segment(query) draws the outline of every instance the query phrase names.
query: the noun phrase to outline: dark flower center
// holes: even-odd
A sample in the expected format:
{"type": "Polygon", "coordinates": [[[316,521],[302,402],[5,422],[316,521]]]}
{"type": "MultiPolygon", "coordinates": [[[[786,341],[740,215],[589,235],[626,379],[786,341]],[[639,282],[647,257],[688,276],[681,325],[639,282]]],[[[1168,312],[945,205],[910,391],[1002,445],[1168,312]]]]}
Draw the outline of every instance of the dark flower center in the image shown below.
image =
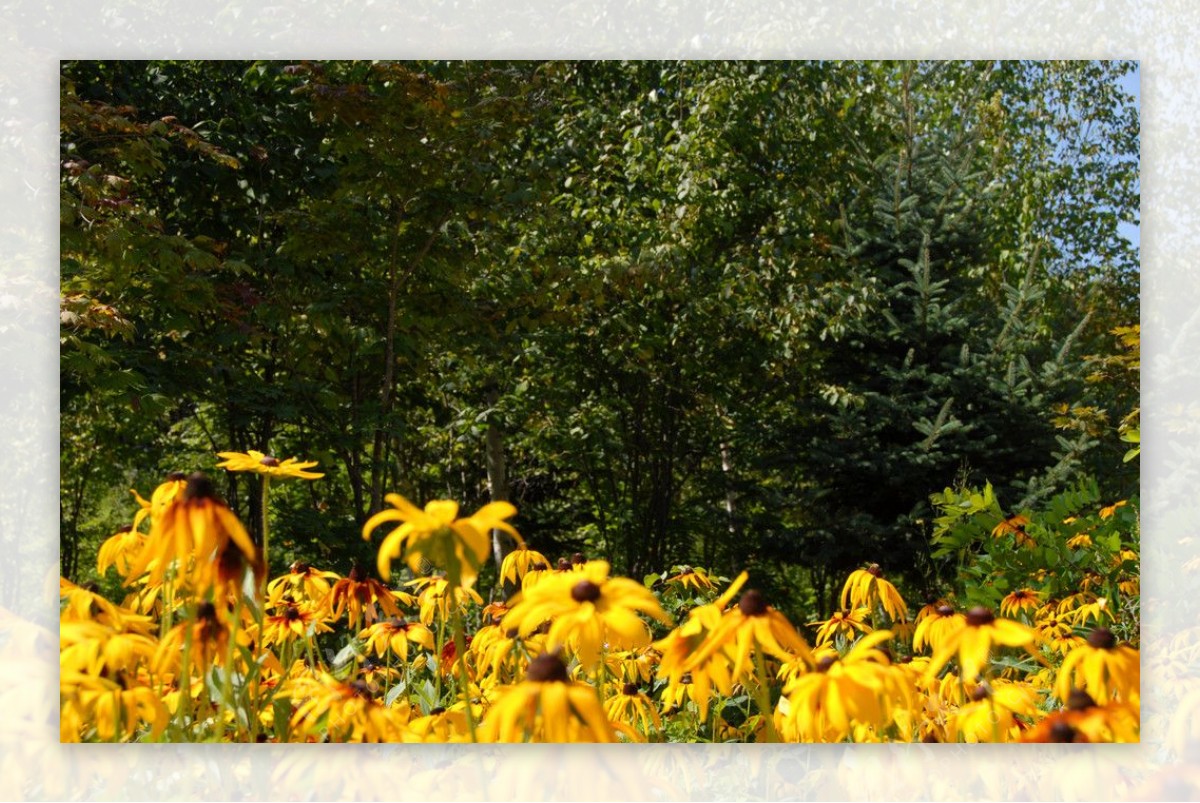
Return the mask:
{"type": "Polygon", "coordinates": [[[1089,634],[1087,638],[1088,645],[1096,649],[1111,650],[1116,646],[1116,639],[1113,633],[1107,628],[1100,627],[1093,630],[1089,634]]]}
{"type": "Polygon", "coordinates": [[[1085,690],[1075,688],[1071,690],[1069,694],[1066,706],[1068,710],[1077,711],[1085,710],[1091,708],[1096,707],[1096,702],[1085,690]]]}
{"type": "Polygon", "coordinates": [[[393,629],[406,631],[409,626],[405,619],[397,617],[392,617],[387,622],[388,626],[393,629]]]}
{"type": "Polygon", "coordinates": [[[601,591],[600,586],[588,580],[585,580],[578,583],[572,588],[571,595],[574,600],[578,602],[594,602],[601,597],[601,591]]]}
{"type": "Polygon", "coordinates": [[[817,663],[816,668],[817,671],[822,673],[827,672],[829,668],[837,662],[837,658],[835,656],[827,655],[821,658],[817,663]]]}
{"type": "Polygon", "coordinates": [[[947,605],[941,605],[936,608],[936,612],[938,616],[944,617],[948,617],[954,615],[954,610],[951,606],[947,605]]]}
{"type": "Polygon", "coordinates": [[[557,562],[556,569],[559,571],[568,571],[571,569],[571,565],[570,561],[566,558],[559,558],[557,562]]]}
{"type": "Polygon", "coordinates": [[[535,682],[568,682],[569,678],[566,667],[557,656],[548,653],[540,655],[531,661],[526,673],[526,679],[535,682]]]}
{"type": "Polygon", "coordinates": [[[1063,720],[1057,720],[1049,727],[1049,741],[1056,743],[1074,743],[1077,732],[1073,727],[1063,720]]]}
{"type": "Polygon", "coordinates": [[[988,609],[982,606],[978,606],[971,609],[966,616],[966,620],[968,625],[976,627],[980,627],[988,625],[994,622],[995,618],[993,613],[988,609]]]}
{"type": "Polygon", "coordinates": [[[442,714],[446,712],[446,708],[442,706],[437,706],[430,710],[430,716],[436,716],[442,714]]]}
{"type": "Polygon", "coordinates": [[[355,562],[352,567],[348,576],[351,581],[357,583],[364,583],[368,578],[368,573],[361,563],[355,562]]]}
{"type": "Polygon", "coordinates": [[[749,589],[741,597],[739,601],[738,606],[743,615],[748,616],[759,616],[764,615],[767,611],[768,606],[762,593],[754,589],[749,589]]]}
{"type": "Polygon", "coordinates": [[[369,685],[363,681],[354,681],[347,685],[349,685],[355,695],[364,699],[371,700],[373,696],[369,685]]]}
{"type": "Polygon", "coordinates": [[[117,530],[117,533],[126,533],[131,532],[133,528],[131,524],[126,524],[128,525],[124,525],[117,530]]]}
{"type": "Polygon", "coordinates": [[[215,487],[209,477],[201,472],[195,472],[187,478],[187,484],[183,495],[184,501],[189,501],[203,499],[216,499],[217,495],[215,487]]]}
{"type": "Polygon", "coordinates": [[[638,696],[640,693],[637,685],[633,683],[626,683],[623,687],[622,694],[629,696],[638,696]]]}
{"type": "Polygon", "coordinates": [[[267,467],[277,467],[280,465],[280,461],[276,458],[271,456],[265,456],[259,460],[260,464],[267,467]]]}
{"type": "Polygon", "coordinates": [[[305,574],[310,570],[310,566],[302,561],[294,561],[289,568],[289,572],[296,574],[305,574]]]}
{"type": "Polygon", "coordinates": [[[505,637],[509,639],[516,639],[519,634],[519,629],[515,627],[508,629],[505,633],[505,637]]]}
{"type": "Polygon", "coordinates": [[[166,478],[167,481],[184,481],[188,479],[186,473],[179,471],[175,471],[169,473],[166,478]]]}
{"type": "Polygon", "coordinates": [[[572,565],[579,565],[585,563],[586,559],[584,555],[579,552],[577,552],[572,554],[571,561],[572,565]]]}
{"type": "Polygon", "coordinates": [[[991,691],[986,684],[981,684],[976,686],[972,692],[971,697],[972,700],[977,702],[986,699],[991,696],[991,691]]]}
{"type": "Polygon", "coordinates": [[[530,571],[544,571],[549,568],[546,563],[540,562],[536,562],[530,566],[530,571]]]}
{"type": "Polygon", "coordinates": [[[210,602],[203,602],[198,606],[196,615],[198,620],[209,622],[217,622],[217,611],[215,605],[210,602]]]}
{"type": "Polygon", "coordinates": [[[284,618],[289,621],[295,621],[300,619],[301,615],[297,608],[289,606],[284,613],[284,618]]]}
{"type": "Polygon", "coordinates": [[[868,566],[866,570],[868,573],[875,577],[880,578],[882,577],[882,573],[881,568],[877,563],[873,563],[868,566]]]}

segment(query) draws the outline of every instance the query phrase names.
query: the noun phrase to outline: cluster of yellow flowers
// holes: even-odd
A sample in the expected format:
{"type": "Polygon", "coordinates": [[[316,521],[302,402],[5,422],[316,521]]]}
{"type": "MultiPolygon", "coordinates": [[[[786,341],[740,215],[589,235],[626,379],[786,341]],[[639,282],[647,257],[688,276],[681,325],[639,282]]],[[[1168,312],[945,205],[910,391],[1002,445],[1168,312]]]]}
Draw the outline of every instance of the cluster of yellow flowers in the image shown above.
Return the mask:
{"type": "MultiPolygon", "coordinates": [[[[99,572],[116,569],[131,591],[121,605],[62,580],[61,666],[62,740],[517,742],[638,741],[1137,741],[1140,715],[1138,650],[1116,639],[1114,607],[1085,588],[1066,600],[1046,600],[1030,587],[1009,593],[996,612],[980,606],[961,611],[950,599],[931,600],[912,617],[902,596],[876,564],[853,572],[844,584],[838,612],[814,623],[812,644],[742,574],[731,582],[687,566],[660,582],[694,600],[675,625],[658,595],[642,583],[610,574],[610,564],[578,555],[554,563],[526,545],[509,521],[516,509],[500,501],[462,518],[455,502],[439,500],[420,508],[397,495],[364,525],[363,538],[394,522],[378,549],[378,580],[358,564],[345,577],[298,562],[263,586],[268,560],[203,475],[172,475],[145,501],[130,528],[111,537],[99,551],[99,572]],[[518,542],[498,570],[500,582],[518,590],[505,601],[486,604],[475,587],[496,529],[518,542]],[[400,588],[390,586],[392,562],[402,557],[414,576],[400,588]],[[322,633],[344,640],[341,653],[319,648],[322,633]],[[439,574],[418,575],[430,563],[439,574]]],[[[305,478],[313,464],[223,452],[228,469],[305,478]]]]}

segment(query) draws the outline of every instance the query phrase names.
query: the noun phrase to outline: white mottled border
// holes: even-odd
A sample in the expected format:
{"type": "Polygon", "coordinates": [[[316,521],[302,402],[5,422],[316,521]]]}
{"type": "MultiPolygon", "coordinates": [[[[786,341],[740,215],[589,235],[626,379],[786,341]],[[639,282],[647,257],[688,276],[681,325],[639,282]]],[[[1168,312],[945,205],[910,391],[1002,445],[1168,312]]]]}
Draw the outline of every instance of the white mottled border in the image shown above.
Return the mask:
{"type": "Polygon", "coordinates": [[[604,3],[539,0],[492,0],[257,4],[237,2],[7,0],[0,29],[0,434],[0,797],[42,799],[614,799],[1174,799],[1200,796],[1200,773],[1194,765],[1165,760],[1169,749],[1187,756],[1196,750],[1190,728],[1200,689],[1189,668],[1200,642],[1196,625],[1197,574],[1186,570],[1196,521],[1200,414],[1195,353],[1200,353],[1194,213],[1199,195],[1195,41],[1200,8],[1189,2],[913,2],[882,0],[822,4],[747,0],[686,3],[646,0],[604,3]],[[994,57],[1136,58],[1141,60],[1143,140],[1143,459],[1144,743],[1137,746],[1072,747],[838,746],[563,746],[499,748],[307,746],[60,746],[56,729],[57,473],[57,79],[59,58],[247,58],[425,57],[951,58],[994,57]]]}

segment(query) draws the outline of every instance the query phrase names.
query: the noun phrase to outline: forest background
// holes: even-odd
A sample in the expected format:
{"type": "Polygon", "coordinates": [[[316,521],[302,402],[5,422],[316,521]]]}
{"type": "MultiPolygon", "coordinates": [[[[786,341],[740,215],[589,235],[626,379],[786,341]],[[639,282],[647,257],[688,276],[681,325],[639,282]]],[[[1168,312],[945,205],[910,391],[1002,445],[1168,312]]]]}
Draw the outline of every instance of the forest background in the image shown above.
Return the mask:
{"type": "MultiPolygon", "coordinates": [[[[685,562],[731,575],[745,568],[794,616],[825,616],[848,571],[874,561],[921,597],[953,570],[930,555],[931,493],[990,482],[1012,512],[1080,483],[1096,482],[1109,500],[1137,493],[1137,331],[1139,290],[1137,249],[1119,227],[1138,223],[1138,108],[1121,83],[1136,65],[1118,62],[453,62],[63,62],[61,90],[61,519],[63,576],[94,581],[95,548],[133,516],[132,487],[145,495],[171,470],[213,469],[218,451],[254,449],[321,462],[322,482],[280,486],[272,496],[273,570],[298,559],[345,574],[354,559],[373,564],[360,528],[391,490],[413,499],[513,500],[526,541],[545,554],[601,556],[635,578],[685,562]]],[[[220,479],[225,496],[252,529],[260,527],[259,486],[232,474],[220,479]]]]}

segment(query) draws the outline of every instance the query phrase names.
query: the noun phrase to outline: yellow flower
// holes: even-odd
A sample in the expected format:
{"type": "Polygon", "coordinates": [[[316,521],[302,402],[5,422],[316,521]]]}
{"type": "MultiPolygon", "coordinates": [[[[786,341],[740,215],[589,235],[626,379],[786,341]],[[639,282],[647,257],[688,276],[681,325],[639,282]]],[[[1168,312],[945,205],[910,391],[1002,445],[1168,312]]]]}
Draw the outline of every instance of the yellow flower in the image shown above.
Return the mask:
{"type": "MultiPolygon", "coordinates": [[[[131,740],[142,723],[150,724],[152,738],[157,738],[168,724],[170,716],[163,702],[153,690],[143,685],[134,685],[128,688],[108,678],[83,674],[64,669],[60,682],[64,699],[64,721],[79,721],[94,726],[98,737],[103,740],[112,740],[118,736],[131,740]],[[73,714],[67,709],[75,709],[73,714]]],[[[63,736],[70,736],[64,731],[63,736]]]]}
{"type": "MultiPolygon", "coordinates": [[[[211,602],[201,602],[193,615],[172,628],[163,638],[154,656],[154,669],[155,673],[178,672],[193,673],[202,678],[210,667],[224,663],[228,653],[228,645],[231,629],[224,614],[211,602]],[[186,652],[188,666],[180,667],[186,652]]],[[[243,636],[243,631],[239,631],[239,642],[243,636]]]]}
{"type": "Polygon", "coordinates": [[[832,641],[839,636],[844,639],[851,640],[858,634],[864,634],[872,631],[872,627],[867,623],[870,613],[869,609],[864,607],[839,611],[835,611],[828,620],[811,622],[808,625],[820,625],[816,635],[816,645],[821,645],[832,641]]]}
{"type": "Polygon", "coordinates": [[[872,608],[876,604],[880,604],[893,622],[904,622],[907,616],[907,606],[895,587],[884,578],[878,564],[871,564],[868,568],[855,570],[846,581],[841,594],[841,605],[842,609],[862,607],[872,608]]]}
{"type": "Polygon", "coordinates": [[[522,584],[527,574],[533,571],[546,571],[549,567],[550,561],[541,553],[522,546],[509,552],[504,558],[501,565],[500,576],[502,582],[516,584],[522,584]]]}
{"type": "Polygon", "coordinates": [[[1138,651],[1126,644],[1118,645],[1115,637],[1109,629],[1101,627],[1090,631],[1085,644],[1068,653],[1062,663],[1055,686],[1055,694],[1062,700],[1068,700],[1071,690],[1075,687],[1087,692],[1096,702],[1102,705],[1114,699],[1135,703],[1139,703],[1140,671],[1140,659],[1138,651]]]}
{"type": "Polygon", "coordinates": [[[828,654],[817,662],[815,671],[799,675],[784,688],[786,702],[779,713],[783,733],[794,736],[799,740],[813,742],[840,741],[850,734],[853,722],[881,727],[887,722],[892,701],[891,692],[899,688],[885,676],[889,667],[887,656],[875,647],[893,636],[885,629],[865,636],[842,659],[828,654]]]}
{"type": "Polygon", "coordinates": [[[336,573],[328,571],[321,571],[301,561],[296,561],[291,564],[287,573],[272,580],[267,587],[269,602],[279,603],[286,595],[295,599],[298,592],[299,598],[321,603],[331,590],[329,580],[336,581],[340,579],[336,573]]]}
{"type": "Polygon", "coordinates": [[[263,646],[286,643],[294,640],[312,638],[309,634],[311,629],[313,635],[333,630],[313,607],[312,603],[294,603],[285,605],[281,612],[264,617],[262,642],[263,646]]]}
{"type": "Polygon", "coordinates": [[[347,576],[334,584],[325,598],[324,607],[332,620],[337,621],[345,610],[349,611],[349,627],[355,630],[364,617],[368,625],[373,624],[380,616],[380,607],[387,616],[402,617],[395,593],[383,583],[370,577],[366,569],[356,561],[347,576]]]}
{"type": "Polygon", "coordinates": [[[1099,513],[1100,519],[1107,519],[1113,516],[1118,508],[1126,506],[1128,504],[1127,500],[1120,500],[1112,505],[1102,508],[1099,513]]]}
{"type": "Polygon", "coordinates": [[[406,740],[409,709],[405,706],[386,707],[375,698],[368,684],[363,681],[343,683],[323,672],[314,677],[298,677],[290,679],[278,696],[292,699],[294,708],[290,726],[299,732],[317,736],[323,733],[333,742],[397,742],[406,740]]]}
{"type": "Polygon", "coordinates": [[[163,483],[158,486],[152,494],[151,500],[147,501],[138,494],[136,490],[130,490],[139,504],[140,508],[134,519],[132,527],[134,531],[138,531],[142,521],[149,517],[152,523],[157,519],[168,506],[175,502],[185,489],[187,484],[187,475],[182,472],[171,472],[163,483]]]}
{"type": "Polygon", "coordinates": [[[1007,534],[1012,534],[1016,542],[1020,546],[1034,547],[1035,541],[1026,533],[1026,528],[1030,521],[1025,515],[1012,515],[1000,521],[993,529],[991,534],[995,538],[1000,538],[1007,534]]]}
{"type": "Polygon", "coordinates": [[[687,620],[651,646],[661,654],[656,676],[667,679],[669,685],[663,692],[663,700],[670,706],[681,707],[685,695],[697,704],[701,719],[707,718],[707,709],[713,685],[725,696],[732,692],[732,681],[724,655],[701,662],[691,661],[695,652],[721,622],[726,607],[748,579],[748,573],[743,571],[716,601],[696,607],[689,612],[687,620]]]}
{"type": "Polygon", "coordinates": [[[427,626],[432,625],[435,619],[440,618],[443,622],[452,618],[454,612],[464,613],[471,602],[481,606],[484,602],[477,591],[467,585],[451,587],[447,578],[441,574],[410,581],[405,585],[422,588],[418,599],[420,621],[427,626]]]}
{"type": "Polygon", "coordinates": [[[282,461],[259,451],[249,450],[248,453],[228,452],[219,452],[218,456],[225,460],[215,467],[237,472],[250,472],[262,474],[272,478],[284,478],[317,479],[322,478],[324,474],[305,470],[317,466],[317,461],[300,462],[295,458],[289,458],[282,461]]]}
{"type": "Polygon", "coordinates": [[[149,568],[151,583],[161,583],[169,568],[175,564],[180,576],[188,581],[200,593],[217,586],[220,573],[226,572],[233,562],[227,547],[236,548],[242,560],[258,573],[263,570],[259,553],[245,529],[234,514],[218,496],[212,483],[204,474],[196,473],[189,477],[185,488],[178,499],[164,508],[159,518],[154,520],[146,545],[131,568],[126,585],[149,568]]]}
{"type": "Polygon", "coordinates": [[[434,640],[432,632],[423,624],[408,622],[401,618],[393,618],[373,624],[358,634],[358,638],[364,641],[367,647],[381,658],[389,651],[406,663],[408,659],[408,644],[411,642],[419,645],[430,651],[434,650],[434,640]]]}
{"type": "Polygon", "coordinates": [[[605,701],[604,710],[609,720],[630,726],[643,742],[653,733],[662,731],[661,718],[655,706],[645,694],[633,683],[626,683],[619,694],[613,695],[605,701]]]}
{"type": "Polygon", "coordinates": [[[913,638],[913,648],[915,652],[921,652],[928,646],[932,651],[936,652],[946,639],[966,624],[966,618],[947,604],[942,604],[935,608],[932,613],[926,615],[917,623],[913,638]]]}
{"type": "Polygon", "coordinates": [[[521,636],[527,636],[547,621],[551,622],[546,648],[553,650],[566,643],[574,650],[585,667],[592,668],[598,662],[601,650],[607,647],[619,650],[649,646],[651,639],[649,628],[636,614],[641,612],[670,625],[670,620],[652,593],[641,584],[626,578],[609,578],[609,563],[597,559],[581,565],[581,570],[554,574],[514,597],[511,609],[500,625],[505,628],[517,627],[521,636]]]}
{"type": "Polygon", "coordinates": [[[808,645],[781,613],[767,604],[761,592],[751,589],[743,593],[737,605],[726,612],[694,654],[684,665],[684,671],[693,671],[702,666],[720,650],[731,660],[730,676],[735,684],[749,674],[751,653],[756,648],[783,661],[787,661],[799,656],[812,663],[812,658],[808,645]]]}
{"type": "Polygon", "coordinates": [[[1022,741],[1043,743],[1106,742],[1139,742],[1140,716],[1137,705],[1125,702],[1112,702],[1100,707],[1086,692],[1073,688],[1063,710],[1047,716],[1023,734],[1022,741]]]}
{"type": "Polygon", "coordinates": [[[1032,589],[1019,589],[1006,596],[1000,603],[1000,613],[1004,616],[1015,617],[1020,611],[1034,611],[1040,606],[1040,594],[1032,589]]]}
{"type": "Polygon", "coordinates": [[[994,686],[985,682],[976,685],[971,692],[969,702],[959,708],[951,721],[951,726],[948,730],[948,739],[955,741],[962,740],[969,743],[1014,741],[1020,734],[1020,724],[1017,714],[1030,721],[1038,717],[1037,692],[1026,684],[997,682],[994,686]]]}
{"type": "Polygon", "coordinates": [[[1069,549],[1076,549],[1089,547],[1094,544],[1089,533],[1080,533],[1067,540],[1066,544],[1069,549]]]}
{"type": "Polygon", "coordinates": [[[693,588],[699,592],[714,590],[716,585],[708,573],[702,568],[695,568],[688,566],[676,566],[678,573],[663,580],[665,584],[678,584],[682,589],[693,588]]]}
{"type": "Polygon", "coordinates": [[[384,498],[394,509],[378,512],[363,525],[363,536],[366,541],[376,528],[387,522],[402,523],[385,537],[378,552],[378,567],[380,575],[386,580],[390,578],[391,563],[403,552],[410,569],[416,574],[423,559],[444,568],[452,585],[471,585],[490,550],[490,530],[499,529],[510,535],[523,547],[524,542],[514,528],[504,520],[516,514],[516,509],[508,502],[494,502],[486,505],[469,518],[457,518],[459,507],[457,502],[446,500],[430,501],[423,511],[398,494],[389,494],[384,498]]]}
{"type": "Polygon", "coordinates": [[[128,576],[133,560],[144,546],[146,537],[131,526],[127,525],[105,541],[99,548],[97,560],[97,571],[102,577],[110,567],[115,566],[119,575],[123,577],[128,576]]]}
{"type": "Polygon", "coordinates": [[[968,612],[964,626],[950,634],[936,651],[925,673],[926,680],[933,678],[951,658],[957,655],[960,668],[960,675],[965,682],[975,682],[988,662],[992,645],[1029,647],[1035,637],[1032,629],[1018,622],[1006,619],[996,619],[992,612],[982,607],[977,607],[968,612]]]}
{"type": "Polygon", "coordinates": [[[477,732],[480,740],[487,742],[522,742],[527,741],[560,743],[583,742],[613,742],[617,740],[594,689],[589,685],[570,681],[566,667],[555,654],[542,654],[531,662],[524,681],[507,689],[491,706],[477,732]]]}

